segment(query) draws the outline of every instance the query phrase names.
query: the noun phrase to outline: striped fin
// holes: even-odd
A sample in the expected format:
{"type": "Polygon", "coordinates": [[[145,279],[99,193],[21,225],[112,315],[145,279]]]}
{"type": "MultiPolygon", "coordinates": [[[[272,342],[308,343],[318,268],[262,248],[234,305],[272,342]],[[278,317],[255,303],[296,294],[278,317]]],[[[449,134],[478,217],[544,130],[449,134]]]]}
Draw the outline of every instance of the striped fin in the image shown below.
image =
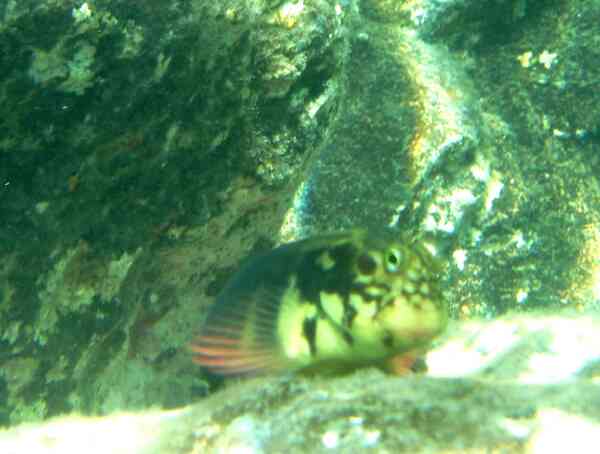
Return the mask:
{"type": "Polygon", "coordinates": [[[195,339],[190,347],[194,355],[193,361],[216,375],[232,376],[239,375],[256,375],[281,369],[287,367],[277,337],[278,300],[264,291],[255,291],[255,296],[237,299],[233,301],[222,298],[212,307],[200,335],[195,339]]]}

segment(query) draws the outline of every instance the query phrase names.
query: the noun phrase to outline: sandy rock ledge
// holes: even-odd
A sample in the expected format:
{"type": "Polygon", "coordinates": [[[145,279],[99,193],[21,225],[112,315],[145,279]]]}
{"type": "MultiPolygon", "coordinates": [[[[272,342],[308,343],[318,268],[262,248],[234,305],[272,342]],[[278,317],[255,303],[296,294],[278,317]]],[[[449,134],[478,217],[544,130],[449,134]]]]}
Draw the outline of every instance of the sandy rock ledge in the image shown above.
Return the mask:
{"type": "Polygon", "coordinates": [[[64,416],[41,424],[23,425],[0,432],[0,452],[7,454],[20,453],[177,453],[364,452],[422,452],[433,453],[476,452],[541,453],[563,452],[592,453],[600,443],[600,340],[597,335],[600,329],[600,317],[594,313],[570,314],[550,315],[511,315],[492,321],[456,323],[427,357],[429,372],[423,376],[389,377],[375,370],[363,370],[342,378],[267,377],[229,384],[225,389],[187,407],[172,411],[149,410],[141,413],[121,413],[103,417],[64,416]]]}

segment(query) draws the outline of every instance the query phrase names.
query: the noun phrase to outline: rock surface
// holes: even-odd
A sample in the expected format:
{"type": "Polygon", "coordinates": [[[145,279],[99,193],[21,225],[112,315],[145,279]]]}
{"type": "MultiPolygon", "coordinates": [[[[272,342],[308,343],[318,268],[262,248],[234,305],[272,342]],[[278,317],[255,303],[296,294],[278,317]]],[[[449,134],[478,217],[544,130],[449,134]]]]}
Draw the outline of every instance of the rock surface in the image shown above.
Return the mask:
{"type": "Polygon", "coordinates": [[[597,314],[558,314],[553,316],[509,316],[487,322],[475,321],[454,325],[427,358],[429,372],[425,375],[391,377],[374,370],[363,370],[342,378],[266,377],[232,383],[214,395],[182,409],[107,416],[102,418],[63,417],[38,425],[24,425],[0,433],[0,451],[7,454],[60,452],[163,453],[218,453],[331,452],[428,453],[473,452],[542,453],[571,451],[581,453],[595,453],[600,440],[600,343],[597,335],[600,319],[597,314]]]}
{"type": "MultiPolygon", "coordinates": [[[[600,6],[593,0],[404,0],[251,0],[99,1],[11,0],[0,4],[0,215],[0,425],[12,425],[72,412],[94,415],[152,407],[178,408],[209,394],[209,379],[192,365],[185,347],[200,325],[205,310],[243,257],[295,237],[356,225],[390,224],[429,241],[444,262],[443,285],[454,319],[493,318],[510,311],[571,309],[585,314],[600,302],[600,91],[599,40],[600,6]]],[[[348,390],[365,377],[384,377],[360,374],[345,381],[348,390]]],[[[451,382],[427,378],[424,387],[451,382]]],[[[456,373],[474,371],[467,360],[456,373]]],[[[262,425],[251,415],[240,423],[262,425]]],[[[314,431],[314,441],[327,433],[314,431]]]]}

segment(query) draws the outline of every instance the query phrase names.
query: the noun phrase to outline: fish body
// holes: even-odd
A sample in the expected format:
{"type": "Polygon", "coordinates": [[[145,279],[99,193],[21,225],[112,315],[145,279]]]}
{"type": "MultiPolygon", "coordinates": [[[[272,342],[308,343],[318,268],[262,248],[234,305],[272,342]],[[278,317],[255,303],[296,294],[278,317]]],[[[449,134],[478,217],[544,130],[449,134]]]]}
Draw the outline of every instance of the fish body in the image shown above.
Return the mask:
{"type": "Polygon", "coordinates": [[[319,236],[283,245],[246,263],[224,288],[209,311],[203,328],[191,347],[194,354],[194,361],[213,373],[221,375],[244,375],[286,370],[306,370],[323,371],[346,370],[367,365],[381,365],[387,360],[402,354],[423,349],[446,328],[447,310],[438,285],[439,264],[422,244],[407,241],[393,231],[369,232],[362,229],[348,232],[319,236]]]}

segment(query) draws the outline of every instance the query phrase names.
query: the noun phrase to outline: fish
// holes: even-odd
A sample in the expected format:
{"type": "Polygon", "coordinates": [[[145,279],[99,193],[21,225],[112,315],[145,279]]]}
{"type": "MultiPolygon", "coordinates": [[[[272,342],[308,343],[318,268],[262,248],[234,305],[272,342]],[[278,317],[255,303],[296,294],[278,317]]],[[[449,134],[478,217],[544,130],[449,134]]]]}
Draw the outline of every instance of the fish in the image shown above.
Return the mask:
{"type": "Polygon", "coordinates": [[[380,231],[357,228],[339,233],[325,234],[285,244],[247,261],[225,286],[208,310],[204,325],[190,345],[193,361],[212,374],[220,376],[259,375],[286,371],[314,373],[339,373],[373,365],[386,371],[386,365],[398,364],[398,357],[415,358],[429,346],[432,340],[445,330],[448,319],[448,310],[440,288],[440,263],[421,242],[408,240],[406,236],[387,228],[380,231]]]}

